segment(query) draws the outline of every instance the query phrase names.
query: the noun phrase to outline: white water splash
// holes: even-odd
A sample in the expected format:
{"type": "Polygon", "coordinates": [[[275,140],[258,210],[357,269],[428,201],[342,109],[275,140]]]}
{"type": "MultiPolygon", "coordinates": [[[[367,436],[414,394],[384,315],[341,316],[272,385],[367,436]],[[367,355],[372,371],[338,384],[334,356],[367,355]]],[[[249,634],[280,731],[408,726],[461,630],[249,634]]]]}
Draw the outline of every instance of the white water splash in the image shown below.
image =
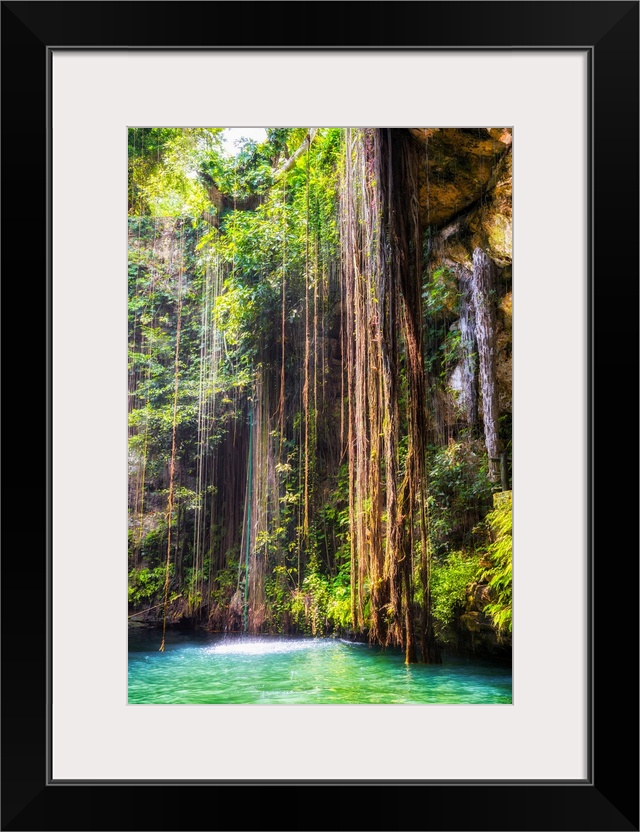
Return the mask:
{"type": "Polygon", "coordinates": [[[267,639],[263,640],[230,640],[211,645],[204,649],[205,654],[218,655],[259,655],[282,654],[330,648],[334,643],[327,640],[300,640],[286,639],[280,640],[267,639]]]}

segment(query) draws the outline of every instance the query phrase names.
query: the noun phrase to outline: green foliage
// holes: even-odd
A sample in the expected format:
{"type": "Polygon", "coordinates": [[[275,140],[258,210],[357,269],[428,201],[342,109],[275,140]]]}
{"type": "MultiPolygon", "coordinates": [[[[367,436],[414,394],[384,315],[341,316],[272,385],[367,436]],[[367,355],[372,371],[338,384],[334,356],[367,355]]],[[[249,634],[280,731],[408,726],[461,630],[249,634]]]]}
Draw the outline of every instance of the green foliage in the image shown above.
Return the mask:
{"type": "Polygon", "coordinates": [[[488,581],[488,585],[495,599],[483,609],[489,615],[494,625],[501,634],[512,633],[512,501],[510,492],[503,492],[499,505],[487,515],[486,522],[491,534],[492,540],[487,549],[486,554],[492,565],[482,572],[482,580],[488,581]]]}
{"type": "Polygon", "coordinates": [[[350,564],[349,559],[348,545],[344,544],[341,551],[337,552],[337,558],[342,560],[337,575],[330,581],[329,594],[327,606],[327,619],[336,631],[347,631],[351,626],[350,564]]]}
{"type": "Polygon", "coordinates": [[[444,342],[442,345],[442,353],[443,375],[460,360],[461,354],[461,334],[458,326],[453,325],[448,330],[445,336],[444,342]]]}
{"type": "MultiPolygon", "coordinates": [[[[287,565],[277,564],[265,580],[265,592],[277,632],[285,632],[287,622],[306,634],[317,635],[348,630],[351,624],[350,575],[350,551],[348,539],[348,467],[345,463],[339,470],[335,487],[331,489],[329,501],[316,511],[310,532],[310,560],[305,569],[299,590],[297,568],[293,563],[287,565]]],[[[290,512],[301,497],[291,482],[282,499],[281,523],[285,526],[293,519],[290,512]]],[[[289,464],[284,462],[280,467],[287,477],[289,464]]],[[[284,546],[285,540],[283,534],[279,545],[284,546]]],[[[283,533],[284,527],[275,531],[283,533]]]]}
{"type": "Polygon", "coordinates": [[[350,593],[348,564],[343,564],[335,577],[331,578],[324,574],[317,559],[312,558],[300,590],[294,590],[290,597],[290,608],[291,616],[302,632],[316,636],[330,631],[335,632],[348,629],[351,623],[350,593]]]}
{"type": "Polygon", "coordinates": [[[285,632],[287,622],[291,615],[291,603],[292,595],[295,591],[295,577],[296,571],[293,567],[289,567],[279,564],[274,567],[265,579],[265,595],[271,614],[271,618],[277,632],[285,632]]]}
{"type": "MultiPolygon", "coordinates": [[[[204,181],[212,183],[223,193],[235,197],[264,193],[273,181],[273,172],[272,165],[274,153],[278,154],[271,142],[268,135],[267,141],[259,143],[252,139],[242,139],[236,143],[237,153],[232,156],[222,153],[211,153],[207,156],[202,156],[200,160],[199,172],[204,181]]],[[[272,133],[277,144],[283,144],[280,135],[272,133]]]]}
{"type": "Polygon", "coordinates": [[[205,183],[199,175],[201,168],[219,157],[221,151],[220,128],[129,128],[129,167],[130,215],[146,213],[160,217],[199,217],[205,212],[213,211],[205,183]]]}
{"type": "Polygon", "coordinates": [[[303,631],[315,635],[323,634],[328,621],[327,609],[329,594],[329,583],[326,576],[321,573],[317,563],[312,563],[305,577],[300,591],[296,591],[292,597],[291,609],[295,620],[303,631]]]}
{"type": "Polygon", "coordinates": [[[463,612],[467,598],[467,590],[477,577],[479,565],[479,559],[477,554],[452,551],[442,561],[432,563],[431,582],[432,607],[434,616],[441,626],[445,627],[453,623],[457,615],[463,612]]]}
{"type": "Polygon", "coordinates": [[[439,379],[441,384],[445,384],[447,376],[459,359],[460,347],[460,333],[454,322],[458,314],[460,295],[456,275],[451,269],[441,267],[426,275],[422,292],[425,329],[424,347],[425,367],[430,375],[439,379]]]}
{"type": "Polygon", "coordinates": [[[174,128],[128,128],[128,170],[129,192],[129,214],[133,216],[139,216],[148,212],[148,207],[142,188],[144,183],[149,175],[161,162],[165,142],[176,136],[179,131],[174,128]]]}
{"type": "Polygon", "coordinates": [[[452,270],[445,267],[440,267],[427,275],[422,294],[426,316],[430,318],[455,316],[459,300],[459,292],[455,274],[452,270]]]}
{"type": "Polygon", "coordinates": [[[217,571],[215,578],[214,585],[210,592],[210,598],[213,604],[222,607],[228,606],[237,585],[239,561],[239,552],[235,549],[226,553],[226,565],[217,571]]]}
{"type": "Polygon", "coordinates": [[[486,453],[483,442],[468,434],[461,434],[458,441],[450,441],[447,446],[434,448],[430,454],[428,474],[429,490],[428,504],[430,512],[431,541],[435,557],[443,557],[450,549],[472,548],[473,538],[473,529],[491,505],[492,485],[488,477],[486,453]]]}
{"type": "MultiPolygon", "coordinates": [[[[214,252],[227,266],[224,290],[216,305],[214,323],[224,338],[225,352],[224,373],[231,386],[247,387],[249,373],[273,337],[273,325],[281,316],[282,284],[286,278],[286,323],[289,328],[299,326],[303,319],[305,279],[309,281],[311,293],[337,246],[338,234],[336,216],[337,194],[336,148],[339,142],[339,131],[328,130],[319,132],[308,154],[304,154],[282,182],[272,183],[262,168],[284,149],[284,133],[274,133],[279,150],[266,143],[259,145],[248,143],[234,161],[219,159],[208,171],[222,189],[228,188],[227,193],[262,193],[267,184],[273,185],[254,210],[232,210],[223,216],[219,232],[210,232],[199,242],[203,254],[214,252]],[[307,262],[308,245],[313,258],[312,264],[307,262]]],[[[287,133],[287,142],[295,141],[298,135],[292,130],[287,133]]]]}
{"type": "MultiPolygon", "coordinates": [[[[136,607],[147,603],[151,605],[161,600],[162,592],[164,586],[166,571],[166,567],[162,565],[152,569],[145,567],[134,569],[129,572],[128,587],[128,594],[129,604],[136,607]]],[[[174,573],[173,563],[170,567],[170,581],[174,573]]]]}
{"type": "Polygon", "coordinates": [[[512,412],[505,412],[499,416],[499,433],[500,441],[506,457],[507,471],[507,478],[509,484],[512,480],[512,439],[513,435],[512,412]]]}

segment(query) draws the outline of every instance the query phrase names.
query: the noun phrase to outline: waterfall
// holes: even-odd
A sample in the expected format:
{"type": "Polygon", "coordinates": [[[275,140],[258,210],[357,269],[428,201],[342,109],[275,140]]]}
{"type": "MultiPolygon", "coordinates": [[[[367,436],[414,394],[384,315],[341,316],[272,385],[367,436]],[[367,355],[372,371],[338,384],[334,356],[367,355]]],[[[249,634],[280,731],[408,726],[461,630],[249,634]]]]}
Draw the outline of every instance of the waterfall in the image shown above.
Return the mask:
{"type": "Polygon", "coordinates": [[[458,267],[457,271],[460,295],[460,301],[459,314],[460,344],[462,356],[461,391],[462,406],[467,424],[472,429],[478,422],[478,360],[476,336],[475,331],[476,323],[473,299],[473,276],[470,271],[462,267],[458,267]]]}
{"type": "Polygon", "coordinates": [[[496,482],[500,480],[500,453],[498,400],[496,378],[495,334],[496,320],[495,297],[495,287],[496,271],[495,266],[484,251],[477,246],[473,254],[472,292],[476,323],[476,338],[478,346],[480,383],[481,389],[485,440],[489,459],[489,477],[496,482]]]}

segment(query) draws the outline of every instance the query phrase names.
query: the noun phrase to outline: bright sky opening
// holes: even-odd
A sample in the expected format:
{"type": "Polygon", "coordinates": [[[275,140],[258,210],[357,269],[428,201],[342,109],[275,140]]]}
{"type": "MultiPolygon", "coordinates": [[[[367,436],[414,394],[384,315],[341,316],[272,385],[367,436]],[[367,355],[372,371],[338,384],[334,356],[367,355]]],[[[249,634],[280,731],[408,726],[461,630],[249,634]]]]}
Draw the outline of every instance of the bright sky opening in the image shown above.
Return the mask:
{"type": "Polygon", "coordinates": [[[265,141],[267,137],[266,128],[250,127],[234,127],[225,129],[223,137],[224,148],[228,154],[234,156],[238,154],[239,148],[236,143],[239,139],[253,139],[259,143],[265,141]]]}

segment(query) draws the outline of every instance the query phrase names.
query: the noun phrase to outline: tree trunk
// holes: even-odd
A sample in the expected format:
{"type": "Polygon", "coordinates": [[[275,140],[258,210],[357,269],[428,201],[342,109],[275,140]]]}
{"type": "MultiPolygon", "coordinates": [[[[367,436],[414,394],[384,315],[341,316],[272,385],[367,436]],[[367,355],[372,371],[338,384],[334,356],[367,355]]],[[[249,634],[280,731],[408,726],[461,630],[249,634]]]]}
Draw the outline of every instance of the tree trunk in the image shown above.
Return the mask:
{"type": "Polygon", "coordinates": [[[293,167],[297,160],[310,146],[317,132],[318,128],[311,128],[299,147],[291,157],[278,169],[274,175],[275,180],[279,179],[282,175],[293,167]]]}

